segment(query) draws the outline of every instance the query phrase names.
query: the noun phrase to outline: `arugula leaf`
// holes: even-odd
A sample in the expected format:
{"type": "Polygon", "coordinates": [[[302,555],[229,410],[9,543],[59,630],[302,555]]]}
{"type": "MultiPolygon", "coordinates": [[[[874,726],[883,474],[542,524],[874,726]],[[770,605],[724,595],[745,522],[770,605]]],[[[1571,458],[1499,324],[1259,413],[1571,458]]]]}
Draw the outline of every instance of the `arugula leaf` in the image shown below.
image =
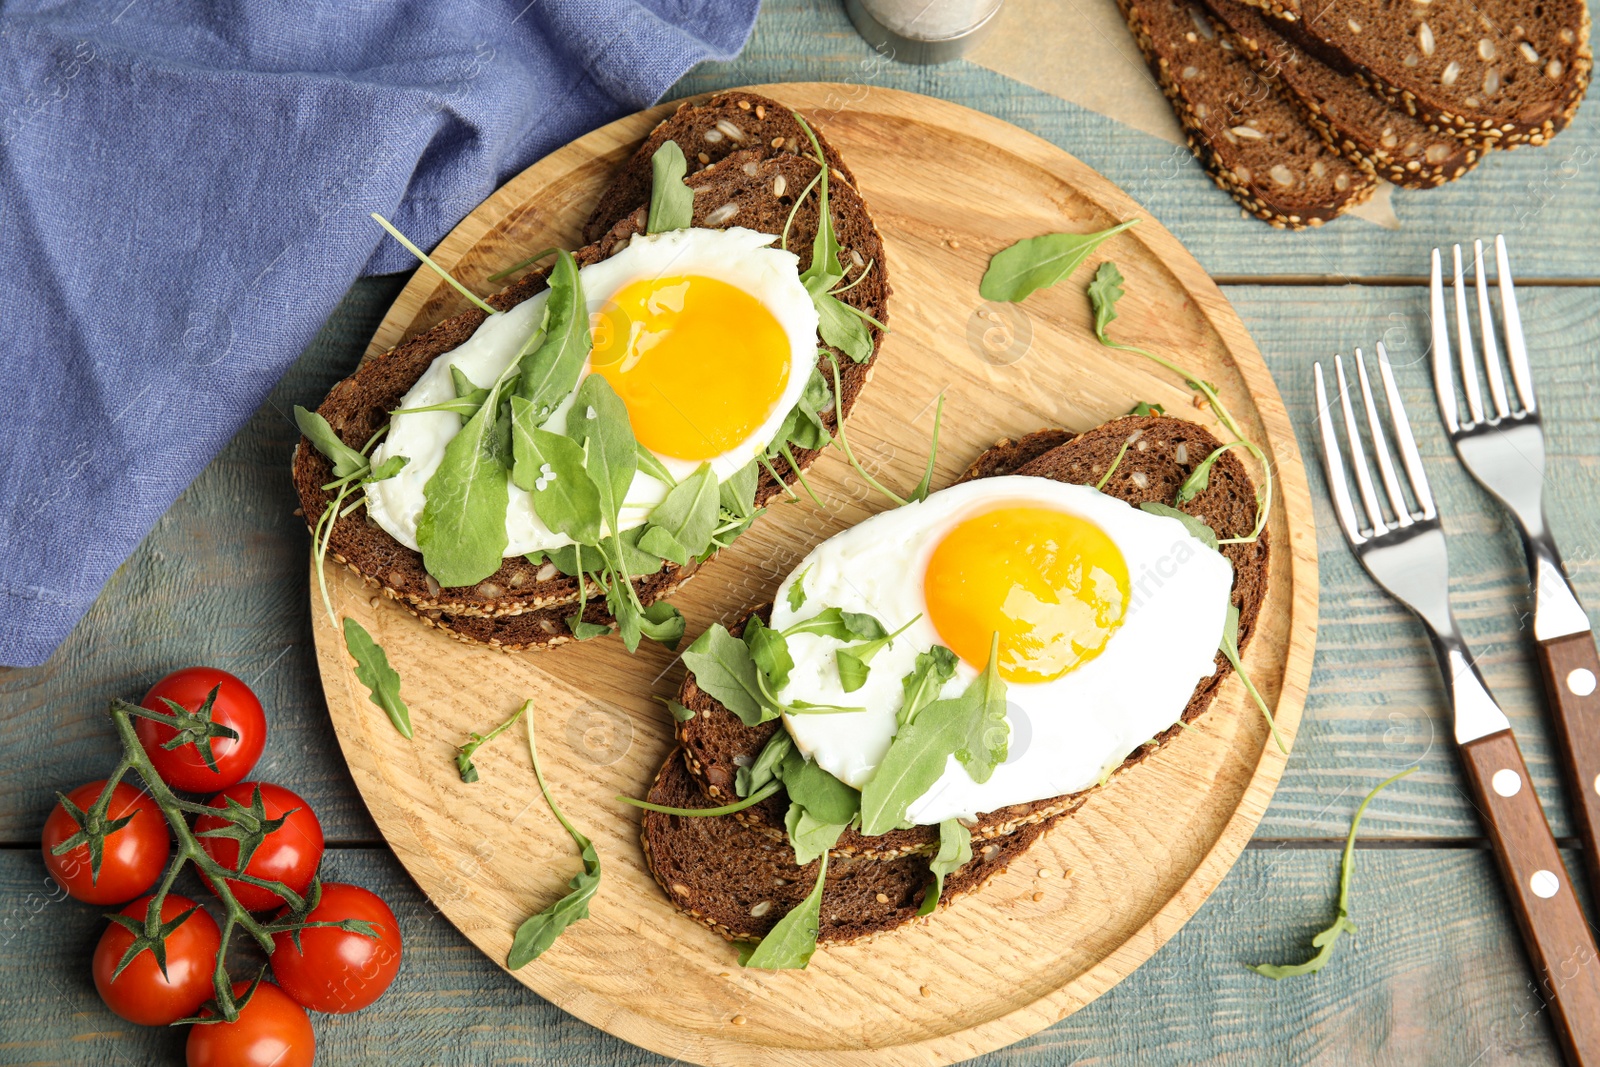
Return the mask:
{"type": "Polygon", "coordinates": [[[519,369],[517,395],[528,401],[527,413],[533,420],[533,426],[542,426],[556,407],[576,386],[591,347],[590,323],[578,267],[573,255],[559,250],[549,276],[549,296],[545,305],[543,330],[529,339],[518,359],[519,369]]]}
{"type": "MultiPolygon", "coordinates": [[[[1145,417],[1154,415],[1163,416],[1167,413],[1161,404],[1152,404],[1141,400],[1129,411],[1129,415],[1145,417]]],[[[1106,266],[1115,266],[1108,262],[1102,265],[1102,269],[1106,266]]]]}
{"type": "Polygon", "coordinates": [[[825,884],[828,856],[825,850],[821,855],[816,885],[803,901],[785,915],[757,945],[741,947],[739,961],[741,966],[759,969],[800,969],[805,967],[814,953],[820,931],[820,913],[825,884]]]}
{"type": "Polygon", "coordinates": [[[683,566],[709,547],[719,512],[719,492],[717,480],[709,464],[703,464],[697,471],[673,488],[653,510],[639,542],[639,548],[683,566]]]}
{"type": "Polygon", "coordinates": [[[686,620],[678,609],[666,601],[657,601],[644,610],[640,618],[640,627],[643,635],[675,651],[686,629],[686,620]]]}
{"type": "Polygon", "coordinates": [[[459,775],[463,783],[472,784],[480,779],[476,766],[472,763],[472,757],[481,746],[498,736],[517,722],[527,709],[529,703],[524,703],[515,713],[485,734],[481,735],[475,732],[470,733],[467,741],[457,747],[456,763],[459,775]]]}
{"type": "Polygon", "coordinates": [[[681,655],[685,665],[694,675],[696,685],[721,703],[748,727],[777,717],[777,712],[766,708],[757,677],[757,668],[748,647],[720,624],[713,624],[681,655]]]}
{"type": "Polygon", "coordinates": [[[818,822],[829,824],[848,824],[856,818],[860,811],[861,794],[791,746],[778,769],[778,774],[791,801],[807,809],[818,822]]]}
{"type": "Polygon", "coordinates": [[[919,502],[925,500],[929,493],[934,472],[944,404],[944,395],[942,391],[938,398],[929,452],[923,476],[910,495],[908,500],[919,502]]]}
{"type": "Polygon", "coordinates": [[[463,422],[477,411],[488,398],[489,388],[478,386],[459,368],[453,364],[449,368],[456,399],[463,403],[463,422]],[[470,404],[470,411],[464,406],[470,404]]]}
{"type": "Polygon", "coordinates": [[[930,869],[935,878],[934,884],[926,893],[917,914],[922,917],[931,914],[937,909],[942,894],[945,878],[973,859],[970,830],[957,819],[953,818],[940,822],[940,845],[937,853],[930,863],[930,869]]]}
{"type": "Polygon", "coordinates": [[[1136,430],[1125,439],[1108,468],[1094,486],[1097,491],[1102,491],[1120,465],[1127,452],[1132,445],[1142,434],[1143,430],[1136,430]]]}
{"type": "Polygon", "coordinates": [[[1244,670],[1242,664],[1237,642],[1240,614],[1239,609],[1230,598],[1220,649],[1242,681],[1247,691],[1253,699],[1266,720],[1274,741],[1281,752],[1287,754],[1289,750],[1279,733],[1272,713],[1244,670]]]}
{"type": "Polygon", "coordinates": [[[514,971],[535,959],[550,947],[570,925],[589,916],[588,906],[599,887],[601,876],[600,859],[591,841],[573,827],[550,795],[540,764],[536,746],[530,700],[522,706],[528,713],[528,730],[529,750],[540,791],[555,816],[580,850],[584,869],[569,881],[569,893],[544,910],[524,921],[517,929],[506,963],[507,968],[514,971]]]}
{"type": "Polygon", "coordinates": [[[819,316],[818,331],[824,342],[848,355],[854,362],[861,363],[869,360],[873,352],[873,344],[866,322],[848,305],[826,292],[813,292],[812,297],[819,316]]]}
{"type": "Polygon", "coordinates": [[[872,777],[861,792],[862,833],[873,837],[903,825],[910,805],[926,793],[944,773],[949,756],[955,755],[975,782],[987,781],[996,765],[1005,759],[1009,739],[1005,719],[1004,685],[997,675],[998,656],[993,652],[982,676],[974,680],[960,697],[930,702],[899,730],[872,777]]]}
{"type": "Polygon", "coordinates": [[[1213,529],[1201,519],[1173,507],[1158,502],[1150,501],[1139,505],[1141,510],[1151,514],[1178,519],[1190,534],[1213,550],[1219,550],[1219,542],[1213,529]]]}
{"type": "Polygon", "coordinates": [[[1135,225],[1139,220],[1131,219],[1108,229],[1088,234],[1052,233],[1022,240],[994,254],[980,283],[980,295],[986,300],[1018,302],[1038,289],[1048,287],[1068,277],[1106,239],[1135,225]]]}
{"type": "Polygon", "coordinates": [[[844,272],[839,261],[840,246],[835,234],[832,222],[829,193],[829,173],[831,168],[810,125],[797,113],[793,114],[811,143],[815,161],[820,169],[818,219],[811,260],[806,271],[801,274],[800,279],[814,293],[831,289],[843,276],[844,272]]]}
{"type": "Polygon", "coordinates": [[[764,676],[766,683],[765,693],[774,693],[786,685],[794,663],[783,634],[766,626],[758,616],[752,615],[747,619],[743,633],[743,640],[758,671],[764,676]]]}
{"type": "Polygon", "coordinates": [[[684,808],[658,804],[622,795],[615,796],[616,800],[644,810],[665,814],[686,817],[715,817],[735,813],[753,806],[775,794],[781,786],[776,780],[768,782],[766,786],[747,797],[736,802],[709,808],[684,808]]]}
{"type": "Polygon", "coordinates": [[[1247,447],[1248,443],[1242,440],[1237,440],[1220,446],[1207,455],[1203,461],[1190,473],[1180,485],[1176,495],[1176,503],[1181,504],[1189,502],[1208,487],[1211,470],[1224,453],[1235,447],[1247,447]]]}
{"type": "Polygon", "coordinates": [[[821,413],[833,407],[832,391],[820,370],[814,368],[803,393],[789,413],[775,438],[776,442],[789,442],[802,449],[820,449],[831,443],[832,437],[821,417],[821,413]]]}
{"type": "Polygon", "coordinates": [[[894,639],[921,618],[919,614],[891,634],[858,644],[842,647],[836,650],[835,659],[842,687],[847,692],[856,691],[864,685],[868,676],[870,660],[880,651],[891,644],[894,639]]]}
{"type": "Polygon", "coordinates": [[[756,512],[754,500],[760,474],[758,461],[753,461],[730,478],[722,482],[719,487],[719,502],[722,509],[731,515],[741,518],[753,518],[756,512]]]}
{"type": "Polygon", "coordinates": [[[797,864],[803,866],[824,854],[834,846],[846,828],[846,824],[820,822],[801,804],[792,802],[785,815],[785,825],[797,864]]]}
{"type": "MultiPolygon", "coordinates": [[[[667,700],[663,701],[672,717],[677,722],[686,722],[692,720],[696,715],[695,711],[675,701],[667,700]]],[[[746,769],[740,768],[741,773],[746,769]]]]}
{"type": "Polygon", "coordinates": [[[408,239],[389,221],[374,211],[370,216],[403,246],[467,299],[487,315],[491,316],[501,313],[468,289],[428,255],[408,239]]]}
{"type": "Polygon", "coordinates": [[[1392,783],[1412,773],[1418,768],[1414,765],[1382,781],[1367,794],[1354,813],[1342,857],[1336,918],[1332,924],[1313,938],[1312,945],[1318,950],[1311,958],[1298,965],[1275,965],[1271,964],[1247,965],[1247,968],[1275,980],[1321,971],[1331,958],[1334,947],[1343,932],[1354,932],[1357,928],[1349,919],[1349,892],[1354,866],[1354,843],[1361,820],[1367,807],[1377,794],[1392,783]]]}
{"type": "Polygon", "coordinates": [[[345,444],[324,417],[297,404],[293,410],[296,423],[300,431],[332,464],[333,474],[341,479],[356,475],[368,467],[368,460],[360,451],[345,444]]]}
{"type": "Polygon", "coordinates": [[[455,587],[473,585],[499,570],[509,540],[506,528],[506,514],[509,501],[508,473],[500,458],[495,439],[500,390],[516,364],[512,364],[494,383],[484,404],[446,445],[440,465],[424,486],[424,506],[417,524],[417,540],[423,554],[425,568],[442,586],[455,587]]]}
{"type": "Polygon", "coordinates": [[[897,723],[901,727],[913,720],[918,712],[936,699],[942,688],[954,675],[958,659],[953,651],[941,645],[934,645],[928,651],[917,654],[913,670],[902,681],[904,697],[902,705],[897,714],[897,723]]]}
{"type": "Polygon", "coordinates": [[[657,456],[640,443],[637,447],[637,462],[639,470],[661,482],[670,488],[675,487],[678,482],[657,456]]]}
{"type": "Polygon", "coordinates": [[[600,493],[603,518],[610,533],[616,534],[621,508],[628,488],[637,469],[637,447],[626,406],[607,380],[599,374],[589,374],[579,388],[568,421],[567,434],[585,448],[587,468],[600,493]]]}
{"type": "Polygon", "coordinates": [[[394,455],[389,457],[376,467],[372,469],[362,481],[366,485],[386,480],[395,476],[409,463],[409,457],[402,455],[394,455]]]}
{"type": "Polygon", "coordinates": [[[814,565],[809,565],[792,580],[786,595],[786,601],[791,611],[797,611],[804,605],[806,598],[804,587],[804,579],[814,565]]]}
{"type": "Polygon", "coordinates": [[[409,740],[413,735],[408,709],[400,694],[400,676],[390,665],[384,650],[356,620],[346,616],[343,620],[343,630],[346,646],[356,663],[355,672],[358,679],[368,689],[371,702],[383,709],[402,736],[409,740]]]}
{"type": "Polygon", "coordinates": [[[679,145],[675,141],[667,140],[651,155],[652,185],[646,230],[649,235],[691,227],[693,214],[693,191],[682,182],[687,172],[687,162],[679,145]]]}
{"type": "MultiPolygon", "coordinates": [[[[1096,337],[1104,344],[1110,344],[1106,334],[1106,328],[1116,317],[1115,305],[1124,295],[1123,284],[1125,279],[1112,261],[1104,261],[1087,287],[1087,293],[1094,315],[1093,327],[1096,337]]],[[[1144,415],[1149,413],[1150,406],[1142,403],[1131,413],[1144,415]],[[1145,407],[1146,411],[1140,411],[1139,407],[1145,407]]],[[[1165,413],[1156,405],[1155,410],[1165,413]]]]}
{"type": "Polygon", "coordinates": [[[583,448],[571,438],[539,428],[530,429],[526,414],[530,402],[518,395],[511,398],[513,438],[516,461],[511,478],[519,487],[531,493],[535,513],[551,531],[564,534],[579,544],[594,544],[600,539],[601,523],[599,490],[587,472],[583,448]]]}
{"type": "Polygon", "coordinates": [[[885,638],[888,632],[881,622],[873,616],[865,613],[848,612],[836,607],[827,607],[810,617],[795,623],[783,631],[785,637],[807,633],[830,637],[843,641],[869,641],[885,638]]]}
{"type": "Polygon", "coordinates": [[[736,773],[735,789],[738,796],[746,797],[780,777],[778,773],[787,756],[794,748],[792,739],[786,730],[780,728],[775,732],[749,767],[739,767],[736,773]]]}

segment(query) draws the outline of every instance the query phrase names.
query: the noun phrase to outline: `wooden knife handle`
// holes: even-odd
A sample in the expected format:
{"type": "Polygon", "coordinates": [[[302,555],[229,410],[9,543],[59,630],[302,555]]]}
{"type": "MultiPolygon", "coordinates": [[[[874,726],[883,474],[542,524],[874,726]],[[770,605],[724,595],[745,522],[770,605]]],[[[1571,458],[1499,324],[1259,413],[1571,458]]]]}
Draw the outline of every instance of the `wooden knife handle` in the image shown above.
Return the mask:
{"type": "Polygon", "coordinates": [[[1600,895],[1600,690],[1600,657],[1592,633],[1584,632],[1553,639],[1537,646],[1557,742],[1558,753],[1570,797],[1569,806],[1583,844],[1591,892],[1600,895]]]}
{"type": "Polygon", "coordinates": [[[1600,956],[1515,740],[1507,729],[1461,745],[1462,757],[1484,827],[1489,835],[1517,923],[1537,977],[1539,992],[1549,1009],[1552,1024],[1570,1065],[1600,1067],[1600,956]]]}

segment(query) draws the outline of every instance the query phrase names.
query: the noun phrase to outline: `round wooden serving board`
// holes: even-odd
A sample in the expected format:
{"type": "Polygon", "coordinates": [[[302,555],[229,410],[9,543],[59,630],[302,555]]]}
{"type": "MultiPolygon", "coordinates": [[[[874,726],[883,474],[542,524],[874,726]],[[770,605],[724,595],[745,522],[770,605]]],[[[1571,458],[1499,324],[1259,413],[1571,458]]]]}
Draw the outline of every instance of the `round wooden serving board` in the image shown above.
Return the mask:
{"type": "MultiPolygon", "coordinates": [[[[538,795],[521,726],[479,751],[480,782],[461,783],[452,756],[469,731],[487,731],[529,697],[550,786],[576,826],[596,841],[604,875],[590,915],[515,977],[567,1011],[619,1037],[673,1058],[704,1064],[922,1064],[955,1062],[1021,1039],[1092,1001],[1152,955],[1196,911],[1228,871],[1262,815],[1285,763],[1236,679],[1199,724],[1092,800],[983,891],[919,924],[865,944],[820,951],[804,972],[741,971],[733,947],[674,908],[646,870],[638,840],[639,813],[612,798],[643,793],[673,744],[670,719],[654,696],[671,694],[682,676],[672,653],[648,643],[631,657],[613,637],[523,656],[467,646],[425,626],[343,570],[329,569],[336,610],[360,620],[387,650],[412,712],[416,738],[406,742],[368,698],[314,593],[313,615],[324,689],[343,752],[376,823],[413,877],[443,913],[492,959],[504,961],[516,925],[560,896],[579,864],[574,847],[538,795]]],[[[1142,358],[1095,342],[1084,288],[1101,258],[1113,258],[1128,280],[1112,334],[1162,352],[1215,383],[1249,436],[1268,447],[1277,467],[1270,594],[1245,662],[1289,739],[1299,721],[1312,660],[1317,590],[1315,526],[1293,432],[1264,362],[1222,294],[1174,237],[1109,182],[1066,153],[1000,120],[923,96],[857,86],[789,83],[759,88],[822,127],[853,169],[887,246],[893,331],[848,426],[852,444],[881,481],[907,490],[920,478],[939,392],[946,402],[935,489],[948,483],[994,440],[1051,425],[1086,430],[1144,400],[1207,423],[1182,381],[1142,358]],[[1074,277],[1015,306],[987,307],[977,287],[990,254],[1016,240],[1051,231],[1093,231],[1137,215],[1145,221],[1109,242],[1074,277]]],[[[549,245],[577,247],[579,227],[612,173],[671,104],[604,126],[526,170],[481,205],[433,252],[440,263],[482,293],[487,275],[549,245]]],[[[809,479],[827,506],[781,502],[675,598],[695,633],[769,599],[780,579],[815,543],[885,507],[834,453],[816,464],[809,479]]],[[[419,269],[378,330],[369,352],[382,351],[465,307],[431,272],[419,269]]]]}

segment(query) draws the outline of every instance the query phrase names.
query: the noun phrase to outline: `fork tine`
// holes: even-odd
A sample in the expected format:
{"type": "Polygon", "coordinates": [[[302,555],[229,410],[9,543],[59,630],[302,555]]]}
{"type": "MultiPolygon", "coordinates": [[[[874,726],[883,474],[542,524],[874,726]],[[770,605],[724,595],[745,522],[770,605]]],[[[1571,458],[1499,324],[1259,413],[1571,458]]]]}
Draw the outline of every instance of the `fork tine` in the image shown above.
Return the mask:
{"type": "Polygon", "coordinates": [[[1379,341],[1376,346],[1379,370],[1383,383],[1389,410],[1401,456],[1414,494],[1422,510],[1424,521],[1437,516],[1430,488],[1407,413],[1402,403],[1385,346],[1379,341]]]}
{"type": "Polygon", "coordinates": [[[1373,443],[1373,451],[1386,492],[1393,509],[1398,526],[1405,527],[1412,524],[1410,509],[1400,485],[1391,458],[1384,432],[1383,424],[1379,416],[1361,349],[1357,348],[1355,354],[1358,381],[1373,443]]]}
{"type": "Polygon", "coordinates": [[[1505,329],[1507,352],[1513,381],[1526,413],[1531,414],[1536,411],[1533,383],[1505,242],[1503,235],[1496,235],[1497,279],[1501,297],[1502,315],[1505,329]]]}
{"type": "Polygon", "coordinates": [[[1360,526],[1354,511],[1332,413],[1328,401],[1321,364],[1318,360],[1313,366],[1317,408],[1317,418],[1322,440],[1324,464],[1334,508],[1348,540],[1353,545],[1364,544],[1367,538],[1360,533],[1360,526]]]}
{"type": "Polygon", "coordinates": [[[1439,248],[1434,248],[1431,256],[1430,303],[1432,368],[1436,395],[1442,417],[1449,432],[1453,434],[1459,429],[1458,406],[1454,385],[1451,349],[1447,326],[1442,280],[1441,255],[1439,248]]]}
{"type": "Polygon", "coordinates": [[[1454,259],[1453,287],[1457,322],[1457,344],[1460,369],[1470,421],[1475,424],[1484,421],[1484,412],[1480,387],[1475,366],[1474,347],[1471,334],[1463,273],[1463,266],[1460,244],[1455,244],[1453,253],[1454,259]]]}
{"type": "Polygon", "coordinates": [[[1483,358],[1490,392],[1498,417],[1503,419],[1511,415],[1496,340],[1496,333],[1490,308],[1483,258],[1483,245],[1481,240],[1474,240],[1475,291],[1477,300],[1479,321],[1479,333],[1482,340],[1483,358]]]}
{"type": "Polygon", "coordinates": [[[1342,364],[1342,357],[1335,355],[1335,370],[1356,483],[1374,536],[1388,532],[1382,510],[1374,489],[1342,364]]]}

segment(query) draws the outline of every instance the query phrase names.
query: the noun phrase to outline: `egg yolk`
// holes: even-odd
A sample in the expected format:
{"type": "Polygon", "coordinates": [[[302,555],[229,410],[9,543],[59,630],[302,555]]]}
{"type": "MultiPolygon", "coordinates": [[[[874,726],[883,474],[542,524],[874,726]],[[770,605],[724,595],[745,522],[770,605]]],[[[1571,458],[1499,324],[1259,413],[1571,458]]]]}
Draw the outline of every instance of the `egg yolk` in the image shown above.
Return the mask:
{"type": "Polygon", "coordinates": [[[999,674],[1008,681],[1036,684],[1057,678],[1097,656],[1124,619],[1129,597],[1128,569],[1120,550],[1102,529],[1081,517],[1042,507],[1008,504],[966,518],[950,529],[932,551],[924,576],[924,594],[929,617],[945,645],[976,669],[986,667],[994,633],[998,632],[999,674]]]}
{"type": "Polygon", "coordinates": [[[591,320],[591,370],[603,376],[624,401],[636,439],[654,454],[688,460],[711,459],[748,440],[774,410],[789,379],[791,354],[788,336],[772,313],[756,297],[729,283],[701,275],[640,279],[621,288],[591,320]]]}

